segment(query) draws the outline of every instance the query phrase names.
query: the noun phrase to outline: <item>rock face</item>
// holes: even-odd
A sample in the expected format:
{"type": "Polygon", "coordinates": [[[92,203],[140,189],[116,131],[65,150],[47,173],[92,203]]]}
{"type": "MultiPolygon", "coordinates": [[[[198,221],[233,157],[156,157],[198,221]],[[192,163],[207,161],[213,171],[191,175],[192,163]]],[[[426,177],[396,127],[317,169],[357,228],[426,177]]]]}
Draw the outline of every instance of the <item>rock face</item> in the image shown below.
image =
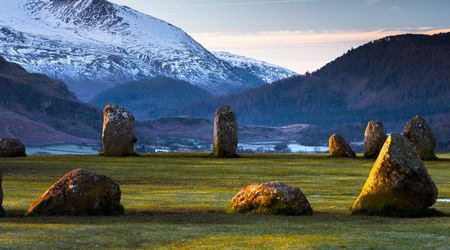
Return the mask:
{"type": "Polygon", "coordinates": [[[400,211],[405,212],[419,211],[427,209],[435,203],[438,195],[438,191],[423,162],[415,152],[409,141],[403,136],[394,134],[388,137],[380,153],[363,188],[361,193],[352,207],[352,214],[387,215],[400,211]]]}
{"type": "Polygon", "coordinates": [[[215,114],[214,125],[213,148],[213,155],[216,157],[231,157],[236,156],[236,152],[238,143],[238,128],[236,116],[232,110],[232,106],[227,105],[218,109],[215,114]]]}
{"type": "Polygon", "coordinates": [[[381,122],[374,120],[376,121],[371,121],[369,122],[365,131],[364,144],[365,151],[364,152],[364,157],[369,158],[377,158],[387,138],[383,125],[381,122]]]}
{"type": "Polygon", "coordinates": [[[239,192],[231,201],[231,207],[234,212],[239,213],[250,213],[272,215],[312,215],[313,211],[311,206],[307,199],[300,189],[296,188],[277,182],[269,182],[271,183],[258,184],[254,184],[246,187],[239,192]]]}
{"type": "Polygon", "coordinates": [[[104,109],[104,118],[102,138],[103,146],[103,155],[108,156],[128,156],[135,155],[134,149],[134,145],[137,140],[135,133],[135,119],[133,115],[124,108],[113,104],[108,104],[104,109]]]}
{"type": "Polygon", "coordinates": [[[330,137],[329,141],[329,145],[330,155],[333,157],[349,157],[356,158],[356,155],[349,145],[340,135],[334,134],[330,137]]]}
{"type": "Polygon", "coordinates": [[[3,173],[1,169],[0,170],[0,217],[4,216],[5,213],[3,207],[2,208],[3,200],[3,194],[2,183],[2,179],[3,173]]]}
{"type": "Polygon", "coordinates": [[[84,169],[77,169],[68,173],[60,179],[54,184],[33,203],[28,209],[27,215],[33,216],[38,215],[111,215],[123,213],[123,208],[120,204],[121,192],[119,185],[110,178],[104,175],[96,174],[84,169]]]}
{"type": "Polygon", "coordinates": [[[26,156],[24,144],[19,140],[18,139],[0,138],[0,157],[22,157],[26,156]]]}
{"type": "Polygon", "coordinates": [[[438,160],[437,156],[435,154],[436,144],[436,139],[432,130],[423,117],[419,116],[415,116],[405,125],[403,133],[404,135],[411,143],[415,152],[424,160],[438,160]]]}

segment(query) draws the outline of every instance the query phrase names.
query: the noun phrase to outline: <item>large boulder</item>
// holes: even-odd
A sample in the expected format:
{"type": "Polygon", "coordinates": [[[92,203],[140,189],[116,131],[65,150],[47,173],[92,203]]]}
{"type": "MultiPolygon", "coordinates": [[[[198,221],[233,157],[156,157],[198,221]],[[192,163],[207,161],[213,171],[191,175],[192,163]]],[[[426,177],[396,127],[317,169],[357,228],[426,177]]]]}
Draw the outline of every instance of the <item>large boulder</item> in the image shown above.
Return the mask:
{"type": "Polygon", "coordinates": [[[405,125],[404,129],[403,134],[412,144],[414,151],[424,160],[436,160],[438,159],[435,153],[436,145],[437,145],[435,136],[431,128],[423,117],[419,116],[415,116],[405,125]]]}
{"type": "Polygon", "coordinates": [[[329,146],[330,156],[335,157],[351,157],[355,159],[356,155],[344,138],[339,135],[335,134],[334,134],[330,137],[329,142],[329,146]]]}
{"type": "Polygon", "coordinates": [[[232,110],[231,106],[227,105],[218,109],[215,114],[214,124],[213,147],[213,155],[216,157],[232,157],[236,156],[236,152],[238,143],[238,128],[236,116],[232,110]]]}
{"type": "Polygon", "coordinates": [[[134,149],[134,145],[137,140],[135,132],[135,119],[133,115],[124,108],[113,104],[108,104],[104,109],[104,117],[102,137],[103,147],[103,156],[130,156],[135,155],[134,149]]]}
{"type": "Polygon", "coordinates": [[[0,157],[22,157],[26,156],[25,147],[23,143],[18,139],[4,138],[0,138],[0,157]]]}
{"type": "Polygon", "coordinates": [[[387,136],[384,130],[383,124],[379,121],[374,120],[369,122],[365,131],[364,142],[364,157],[367,158],[377,158],[387,138],[387,136]]]}
{"type": "Polygon", "coordinates": [[[5,212],[2,205],[3,205],[3,196],[2,181],[3,173],[1,169],[0,170],[0,217],[4,216],[5,214],[5,212]]]}
{"type": "Polygon", "coordinates": [[[38,215],[44,215],[48,216],[53,215],[113,215],[123,213],[123,208],[120,203],[121,195],[121,191],[119,185],[106,175],[96,174],[87,170],[81,169],[76,169],[66,174],[54,184],[34,202],[28,209],[27,215],[31,216],[38,215]]]}
{"type": "Polygon", "coordinates": [[[358,214],[381,215],[395,215],[399,213],[410,214],[417,212],[424,211],[435,203],[438,196],[438,190],[420,157],[415,153],[411,144],[404,136],[395,134],[388,137],[381,151],[359,196],[352,207],[352,214],[358,214]]]}
{"type": "Polygon", "coordinates": [[[271,183],[258,184],[254,184],[246,187],[239,192],[231,201],[231,209],[237,213],[250,213],[270,215],[312,215],[313,211],[311,206],[307,199],[300,189],[277,182],[269,182],[271,183]]]}

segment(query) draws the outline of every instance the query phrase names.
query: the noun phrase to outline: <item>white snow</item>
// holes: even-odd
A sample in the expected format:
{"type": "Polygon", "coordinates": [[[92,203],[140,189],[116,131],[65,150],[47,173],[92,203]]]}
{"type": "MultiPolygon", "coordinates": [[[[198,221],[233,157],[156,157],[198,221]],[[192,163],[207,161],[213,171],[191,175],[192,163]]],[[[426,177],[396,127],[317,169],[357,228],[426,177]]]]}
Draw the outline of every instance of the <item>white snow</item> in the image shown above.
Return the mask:
{"type": "Polygon", "coordinates": [[[229,63],[233,66],[246,69],[259,76],[263,80],[267,83],[271,83],[275,81],[297,75],[295,72],[270,63],[249,58],[242,56],[237,55],[226,52],[221,51],[219,52],[213,52],[214,55],[220,59],[225,61],[229,63]]]}
{"type": "Polygon", "coordinates": [[[65,80],[71,89],[79,94],[91,95],[125,81],[134,80],[156,76],[167,76],[182,79],[219,94],[236,87],[246,87],[249,83],[235,73],[235,67],[242,67],[257,75],[267,83],[289,76],[295,73],[276,66],[250,59],[222,53],[214,55],[209,52],[182,30],[166,22],[125,7],[102,0],[94,1],[90,0],[66,1],[42,0],[0,0],[0,54],[9,60],[20,64],[30,71],[42,73],[65,80]],[[79,84],[89,80],[97,84],[91,89],[79,84]],[[252,69],[259,66],[262,69],[252,69]]]}

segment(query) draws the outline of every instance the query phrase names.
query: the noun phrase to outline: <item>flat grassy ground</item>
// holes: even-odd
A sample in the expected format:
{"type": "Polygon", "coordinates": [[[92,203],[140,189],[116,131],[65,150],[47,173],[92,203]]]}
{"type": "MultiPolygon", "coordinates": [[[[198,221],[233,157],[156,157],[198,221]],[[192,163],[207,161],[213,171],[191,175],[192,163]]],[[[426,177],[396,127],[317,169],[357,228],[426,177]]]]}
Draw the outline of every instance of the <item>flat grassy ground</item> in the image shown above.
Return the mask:
{"type": "MultiPolygon", "coordinates": [[[[166,154],[129,158],[109,158],[93,156],[36,156],[20,159],[0,159],[0,167],[5,170],[3,187],[5,195],[4,207],[11,215],[0,219],[0,248],[152,248],[175,249],[221,248],[236,249],[243,248],[266,249],[276,248],[285,249],[311,248],[318,249],[338,248],[413,249],[450,249],[450,217],[412,219],[350,216],[348,210],[359,193],[373,164],[373,160],[357,159],[333,159],[319,155],[246,155],[237,159],[213,159],[204,154],[166,154]],[[68,171],[80,167],[108,175],[120,183],[122,190],[122,201],[127,214],[117,217],[52,217],[24,218],[22,215],[31,202],[68,171]],[[264,182],[276,180],[302,188],[313,207],[315,215],[311,217],[261,216],[253,215],[232,215],[228,210],[230,199],[244,186],[257,182],[264,182]]],[[[440,198],[450,198],[450,155],[439,155],[443,160],[425,163],[439,189],[440,198]]],[[[450,203],[437,202],[435,208],[450,214],[450,203]]]]}

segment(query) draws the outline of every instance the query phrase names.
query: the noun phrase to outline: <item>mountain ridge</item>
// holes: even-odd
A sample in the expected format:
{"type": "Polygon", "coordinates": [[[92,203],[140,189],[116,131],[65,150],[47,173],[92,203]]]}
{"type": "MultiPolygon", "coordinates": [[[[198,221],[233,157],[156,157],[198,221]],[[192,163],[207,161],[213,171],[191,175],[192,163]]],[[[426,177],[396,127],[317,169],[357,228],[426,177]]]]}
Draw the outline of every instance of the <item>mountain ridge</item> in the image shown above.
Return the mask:
{"type": "MultiPolygon", "coordinates": [[[[245,69],[234,66],[227,62],[216,57],[182,30],[161,20],[126,7],[101,0],[94,1],[86,0],[20,0],[14,1],[0,0],[0,54],[9,60],[21,64],[29,71],[43,73],[52,77],[61,79],[84,101],[91,99],[95,94],[121,83],[136,80],[141,80],[157,76],[165,76],[187,81],[216,95],[220,95],[256,87],[266,83],[260,77],[245,69]]],[[[277,78],[283,78],[288,70],[278,69],[284,73],[277,78]]]]}

